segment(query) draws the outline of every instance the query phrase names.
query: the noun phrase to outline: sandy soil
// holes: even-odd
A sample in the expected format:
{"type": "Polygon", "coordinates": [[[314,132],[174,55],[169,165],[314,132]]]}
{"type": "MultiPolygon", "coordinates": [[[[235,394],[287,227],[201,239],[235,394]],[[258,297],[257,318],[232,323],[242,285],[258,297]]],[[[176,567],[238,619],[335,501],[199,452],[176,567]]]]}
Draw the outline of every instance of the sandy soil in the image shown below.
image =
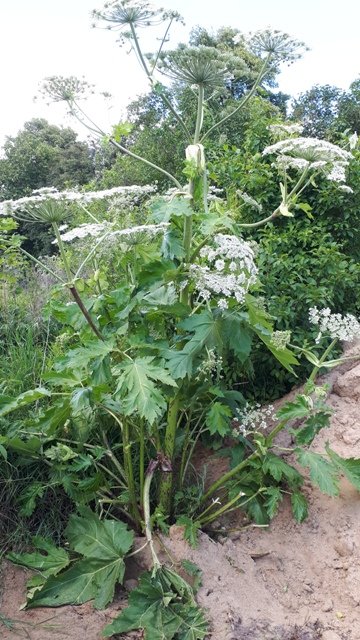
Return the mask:
{"type": "MultiPolygon", "coordinates": [[[[340,497],[332,499],[306,483],[306,490],[311,505],[308,521],[298,526],[292,518],[289,505],[285,500],[279,514],[267,529],[252,528],[240,531],[242,520],[232,521],[232,527],[239,530],[215,543],[204,533],[201,537],[198,550],[191,550],[183,540],[181,528],[172,527],[170,537],[163,540],[175,561],[188,557],[203,570],[203,583],[198,594],[199,603],[206,608],[211,625],[210,639],[219,640],[360,640],[360,494],[343,479],[340,497]]],[[[60,609],[42,609],[26,612],[18,610],[25,597],[25,572],[4,562],[0,603],[0,639],[7,640],[23,637],[32,640],[100,640],[101,630],[126,602],[126,592],[119,593],[116,602],[105,612],[94,611],[90,603],[79,607],[64,607],[60,609]],[[16,621],[14,629],[7,629],[1,617],[16,621]]],[[[340,368],[328,377],[331,388],[329,403],[334,410],[330,428],[323,431],[313,443],[312,449],[321,453],[327,440],[336,452],[345,457],[360,457],[360,364],[352,364],[350,369],[340,368]]],[[[146,565],[146,558],[137,561],[146,565]]],[[[139,634],[125,637],[140,638],[139,634]]]]}

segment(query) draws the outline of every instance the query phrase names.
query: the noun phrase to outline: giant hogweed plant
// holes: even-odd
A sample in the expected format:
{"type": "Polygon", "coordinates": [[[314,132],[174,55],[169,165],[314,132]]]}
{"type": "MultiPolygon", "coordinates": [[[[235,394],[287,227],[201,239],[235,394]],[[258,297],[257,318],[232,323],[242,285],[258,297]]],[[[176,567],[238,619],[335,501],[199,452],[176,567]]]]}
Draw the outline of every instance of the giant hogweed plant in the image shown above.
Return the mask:
{"type": "MultiPolygon", "coordinates": [[[[222,367],[229,353],[243,363],[250,357],[253,340],[260,339],[286,368],[292,371],[297,361],[285,332],[276,332],[259,294],[255,244],[244,239],[242,234],[305,206],[300,195],[320,171],[343,187],[350,153],[334,145],[314,139],[295,137],[292,129],[264,151],[277,164],[281,177],[279,203],[275,210],[254,223],[239,223],[222,202],[208,198],[205,146],[206,137],[250,99],[273,66],[296,57],[300,45],[282,34],[266,32],[255,36],[251,43],[263,62],[253,86],[232,111],[203,131],[204,112],[210,96],[224,89],[231,76],[244,71],[243,60],[202,48],[163,53],[169,25],[156,57],[145,57],[139,45],[138,28],[159,21],[171,21],[178,16],[152,10],[147,3],[125,1],[112,4],[97,16],[122,32],[122,38],[131,44],[153,89],[161,95],[186,136],[185,186],[159,166],[175,187],[167,195],[150,200],[148,223],[124,229],[118,224],[96,220],[62,232],[63,221],[71,224],[67,204],[75,195],[44,193],[22,201],[2,203],[1,214],[52,226],[65,274],[51,273],[59,283],[48,309],[62,325],[70,347],[42,375],[42,385],[15,398],[1,396],[0,417],[35,402],[40,408],[38,414],[0,439],[2,456],[12,452],[48,466],[51,486],[62,485],[78,505],[90,503],[100,511],[125,520],[133,529],[144,531],[153,556],[153,571],[145,576],[130,599],[129,609],[107,630],[108,635],[142,627],[148,638],[204,638],[207,627],[185,582],[158,562],[152,539],[152,526],[166,527],[175,520],[184,525],[186,538],[195,545],[198,528],[206,528],[226,512],[240,507],[259,523],[273,517],[284,494],[290,493],[295,517],[301,522],[308,512],[300,472],[285,461],[275,436],[293,420],[294,452],[300,465],[309,467],[312,480],[331,495],[336,495],[341,471],[360,489],[359,460],[343,460],[328,448],[326,457],[305,448],[329,421],[329,411],[315,382],[317,372],[338,362],[328,358],[338,339],[359,334],[355,318],[339,318],[332,324],[327,321],[328,315],[313,309],[311,319],[333,338],[321,357],[311,349],[294,347],[314,364],[314,370],[305,392],[279,410],[270,429],[261,410],[247,407],[244,395],[227,386],[222,367]],[[202,489],[193,484],[194,470],[191,461],[199,439],[217,448],[231,442],[229,470],[202,489]],[[192,131],[169,100],[165,87],[155,78],[157,71],[192,86],[198,103],[192,131]],[[81,243],[85,237],[91,243],[78,264],[67,248],[67,242],[81,243]],[[115,267],[110,288],[102,266],[110,256],[115,267]],[[72,300],[63,302],[64,289],[72,300]]],[[[37,568],[42,575],[33,587],[29,606],[61,604],[95,599],[95,606],[104,607],[112,597],[115,583],[123,579],[122,559],[131,546],[130,534],[116,520],[100,520],[81,506],[80,515],[72,517],[67,534],[75,560],[37,541],[41,557],[12,559],[37,568]],[[94,541],[109,537],[106,551],[94,541]],[[44,564],[43,555],[56,558],[44,564]]],[[[103,132],[88,118],[78,100],[87,87],[75,78],[50,78],[45,89],[56,100],[66,100],[72,114],[101,136],[103,132]]],[[[108,140],[122,152],[135,155],[122,144],[128,125],[119,125],[108,140]]],[[[5,229],[1,241],[5,256],[21,249],[21,238],[7,235],[5,229]]],[[[38,485],[28,497],[34,505],[42,493],[38,485]]],[[[50,267],[28,255],[48,272],[50,267]]]]}

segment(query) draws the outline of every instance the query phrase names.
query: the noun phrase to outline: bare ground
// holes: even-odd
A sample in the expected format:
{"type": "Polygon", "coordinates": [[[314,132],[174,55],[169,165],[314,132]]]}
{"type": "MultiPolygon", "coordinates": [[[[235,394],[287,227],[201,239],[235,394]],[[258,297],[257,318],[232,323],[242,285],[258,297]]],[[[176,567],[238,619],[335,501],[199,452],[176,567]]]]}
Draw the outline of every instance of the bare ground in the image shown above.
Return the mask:
{"type": "MultiPolygon", "coordinates": [[[[242,520],[232,521],[232,528],[239,529],[215,544],[205,533],[201,535],[199,549],[191,550],[183,540],[181,528],[173,527],[169,538],[163,541],[175,562],[188,557],[203,570],[203,583],[198,594],[199,603],[206,608],[211,625],[210,639],[219,640],[360,640],[360,495],[347,481],[343,479],[339,498],[330,498],[307,483],[305,488],[310,504],[309,519],[299,526],[292,518],[289,504],[285,501],[279,514],[268,529],[253,528],[241,530],[242,520]]],[[[19,637],[35,640],[101,640],[101,630],[126,602],[126,594],[120,591],[114,604],[105,611],[94,611],[90,603],[82,606],[19,611],[19,606],[25,599],[25,572],[5,562],[2,571],[2,585],[0,599],[0,640],[14,640],[19,637]],[[14,628],[7,628],[11,620],[14,628]]],[[[360,364],[352,364],[350,369],[340,368],[327,377],[331,387],[328,403],[335,409],[330,428],[325,430],[317,437],[312,446],[314,451],[322,452],[327,441],[338,454],[345,457],[360,457],[360,364]]],[[[126,638],[142,637],[128,634],[126,638]]]]}

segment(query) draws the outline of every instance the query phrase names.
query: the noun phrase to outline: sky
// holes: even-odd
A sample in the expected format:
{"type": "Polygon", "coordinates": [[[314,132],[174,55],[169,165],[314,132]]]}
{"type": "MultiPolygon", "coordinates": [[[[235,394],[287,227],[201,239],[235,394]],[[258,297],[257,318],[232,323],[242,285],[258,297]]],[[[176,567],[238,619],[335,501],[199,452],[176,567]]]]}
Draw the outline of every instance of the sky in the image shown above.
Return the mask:
{"type": "MultiPolygon", "coordinates": [[[[110,104],[98,99],[88,104],[87,108],[94,119],[106,130],[125,117],[126,105],[139,94],[145,92],[148,86],[131,55],[116,43],[116,33],[105,30],[91,28],[91,9],[103,7],[94,0],[0,0],[0,56],[1,64],[0,147],[7,135],[16,135],[26,121],[36,117],[44,117],[51,123],[74,127],[82,137],[87,137],[65,114],[63,105],[47,105],[33,99],[42,80],[50,75],[83,76],[101,91],[109,91],[113,97],[110,104]]],[[[186,26],[174,28],[172,42],[186,41],[191,27],[198,25],[215,30],[222,26],[232,26],[244,33],[270,27],[284,31],[305,42],[311,48],[302,60],[289,67],[284,67],[279,80],[279,89],[294,96],[307,90],[315,84],[331,84],[347,89],[352,81],[360,77],[360,3],[356,0],[275,0],[183,0],[161,0],[161,6],[179,11],[185,19],[186,26]]],[[[146,50],[152,50],[151,38],[142,31],[142,36],[146,50]]]]}

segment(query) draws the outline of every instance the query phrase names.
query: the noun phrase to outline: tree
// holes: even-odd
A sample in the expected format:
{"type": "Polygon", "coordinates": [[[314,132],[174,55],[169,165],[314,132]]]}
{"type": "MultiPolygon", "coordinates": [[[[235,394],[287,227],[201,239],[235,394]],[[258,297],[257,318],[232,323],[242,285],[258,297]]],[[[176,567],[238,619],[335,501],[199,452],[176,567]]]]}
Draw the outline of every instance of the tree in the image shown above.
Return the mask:
{"type": "Polygon", "coordinates": [[[344,92],[340,89],[334,86],[326,85],[316,85],[302,95],[294,102],[293,111],[293,118],[298,121],[302,122],[304,126],[304,135],[324,139],[331,136],[331,131],[338,116],[339,108],[339,100],[344,96],[344,92]]]}
{"type": "Polygon", "coordinates": [[[14,137],[7,137],[3,148],[4,156],[0,161],[0,194],[4,200],[28,195],[34,190],[42,187],[51,186],[62,188],[86,183],[93,177],[94,173],[91,149],[86,142],[77,141],[77,134],[70,128],[64,128],[49,124],[45,119],[34,119],[25,123],[23,129],[14,137]]]}

